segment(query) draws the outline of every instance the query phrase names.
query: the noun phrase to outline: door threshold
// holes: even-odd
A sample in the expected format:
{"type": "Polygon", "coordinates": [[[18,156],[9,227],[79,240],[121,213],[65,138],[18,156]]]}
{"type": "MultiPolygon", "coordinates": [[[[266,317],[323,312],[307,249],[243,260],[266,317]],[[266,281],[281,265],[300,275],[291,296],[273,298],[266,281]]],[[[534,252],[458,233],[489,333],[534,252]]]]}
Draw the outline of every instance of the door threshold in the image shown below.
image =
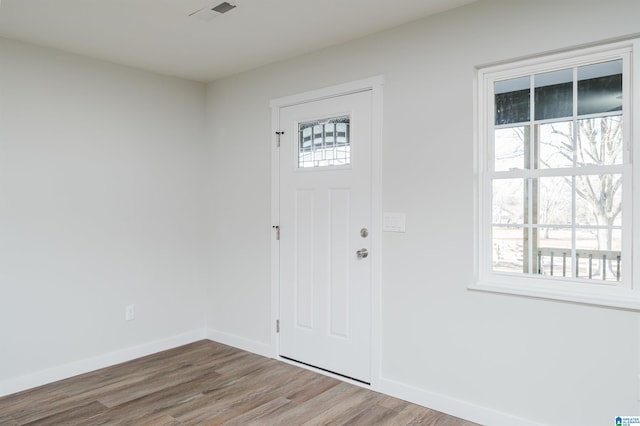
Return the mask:
{"type": "Polygon", "coordinates": [[[281,355],[280,354],[280,358],[299,364],[318,370],[337,376],[362,384],[369,386],[371,386],[371,383],[366,381],[349,376],[342,374],[323,368],[307,363],[288,357],[281,355]]]}

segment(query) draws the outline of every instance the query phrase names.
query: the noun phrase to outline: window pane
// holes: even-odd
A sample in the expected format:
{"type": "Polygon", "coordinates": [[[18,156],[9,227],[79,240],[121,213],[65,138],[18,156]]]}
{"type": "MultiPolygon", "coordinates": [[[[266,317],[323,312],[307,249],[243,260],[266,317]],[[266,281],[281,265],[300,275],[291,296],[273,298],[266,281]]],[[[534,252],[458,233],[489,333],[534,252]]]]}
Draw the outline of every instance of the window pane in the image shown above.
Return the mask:
{"type": "Polygon", "coordinates": [[[622,111],[622,60],[608,62],[595,64],[578,68],[578,114],[581,115],[617,111],[622,111]]]}
{"type": "MultiPolygon", "coordinates": [[[[612,230],[611,231],[611,235],[606,238],[611,238],[611,244],[610,246],[608,245],[604,247],[608,250],[617,251],[621,251],[622,249],[622,230],[616,229],[612,230]]],[[[606,231],[609,232],[609,230],[606,231]]]]}
{"type": "Polygon", "coordinates": [[[538,215],[537,220],[534,217],[534,223],[557,225],[563,225],[570,224],[572,220],[572,215],[571,178],[565,177],[546,177],[537,179],[539,183],[538,192],[538,203],[534,210],[537,208],[538,215]]]}
{"type": "Polygon", "coordinates": [[[493,223],[498,224],[523,224],[524,210],[524,179],[497,179],[493,181],[493,223]]]}
{"type": "Polygon", "coordinates": [[[567,69],[548,73],[538,74],[534,76],[535,97],[535,119],[540,120],[572,116],[573,114],[573,69],[567,69]]]}
{"type": "Polygon", "coordinates": [[[604,280],[609,281],[619,281],[622,275],[621,252],[622,235],[621,230],[606,228],[599,228],[595,229],[579,229],[576,233],[576,256],[578,260],[578,267],[576,272],[580,278],[604,280]]]}
{"type": "Polygon", "coordinates": [[[299,124],[298,161],[299,168],[345,165],[350,164],[350,116],[341,116],[326,120],[305,122],[299,124]]]}
{"type": "Polygon", "coordinates": [[[529,121],[530,117],[530,78],[527,77],[513,79],[496,82],[494,86],[495,98],[495,125],[501,125],[529,121]]]}
{"type": "Polygon", "coordinates": [[[578,229],[576,232],[576,249],[584,251],[603,250],[620,251],[622,246],[622,234],[620,229],[602,228],[593,228],[591,229],[578,229]]]}
{"type": "Polygon", "coordinates": [[[552,123],[538,126],[539,150],[539,168],[543,169],[550,168],[564,168],[573,166],[573,124],[570,120],[566,122],[552,123]]]}
{"type": "Polygon", "coordinates": [[[612,116],[578,120],[577,165],[611,165],[623,163],[623,145],[622,116],[612,116]]]}
{"type": "Polygon", "coordinates": [[[529,126],[521,126],[517,127],[499,129],[495,130],[494,155],[494,171],[506,171],[514,169],[521,169],[525,168],[525,143],[529,138],[529,126]]]}
{"type": "Polygon", "coordinates": [[[493,238],[492,267],[493,271],[500,272],[522,273],[524,267],[523,236],[527,229],[510,227],[493,227],[493,238]]]}
{"type": "Polygon", "coordinates": [[[622,217],[621,211],[622,205],[622,174],[604,174],[602,175],[582,175],[576,176],[576,221],[578,225],[601,226],[620,226],[622,217]]]}
{"type": "Polygon", "coordinates": [[[538,273],[545,275],[567,277],[571,277],[573,269],[572,254],[572,232],[570,228],[543,228],[538,228],[537,263],[539,266],[538,273]]]}

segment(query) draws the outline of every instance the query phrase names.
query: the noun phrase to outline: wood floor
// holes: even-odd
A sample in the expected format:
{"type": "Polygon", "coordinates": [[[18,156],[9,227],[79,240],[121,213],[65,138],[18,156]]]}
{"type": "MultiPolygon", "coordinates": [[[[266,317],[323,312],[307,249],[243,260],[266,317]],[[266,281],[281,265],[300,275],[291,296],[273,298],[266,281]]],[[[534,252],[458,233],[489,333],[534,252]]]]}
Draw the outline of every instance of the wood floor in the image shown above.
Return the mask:
{"type": "Polygon", "coordinates": [[[472,423],[349,384],[291,365],[209,341],[201,341],[195,343],[37,388],[0,398],[0,425],[292,425],[415,425],[472,426],[472,423]]]}

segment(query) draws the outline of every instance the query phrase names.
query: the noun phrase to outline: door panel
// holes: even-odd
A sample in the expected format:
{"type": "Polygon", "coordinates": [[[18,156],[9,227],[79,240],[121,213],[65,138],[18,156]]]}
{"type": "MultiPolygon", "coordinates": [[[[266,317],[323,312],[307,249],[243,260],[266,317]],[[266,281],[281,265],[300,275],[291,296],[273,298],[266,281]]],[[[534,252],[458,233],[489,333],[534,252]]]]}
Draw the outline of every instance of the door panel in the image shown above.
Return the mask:
{"type": "Polygon", "coordinates": [[[357,251],[369,247],[370,236],[362,237],[361,228],[371,229],[371,90],[357,93],[280,108],[280,128],[284,133],[280,140],[280,207],[280,355],[289,358],[366,382],[370,381],[371,285],[371,269],[369,257],[358,257],[357,251]]]}
{"type": "Polygon", "coordinates": [[[332,189],[329,193],[330,198],[329,205],[330,216],[329,233],[329,251],[330,255],[329,264],[329,335],[336,337],[349,338],[351,333],[349,325],[350,313],[350,294],[349,255],[349,233],[350,191],[346,189],[332,189]]]}
{"type": "Polygon", "coordinates": [[[314,218],[315,192],[308,189],[296,190],[295,222],[296,244],[294,251],[295,258],[292,266],[295,267],[297,273],[294,290],[297,295],[296,300],[294,305],[296,310],[296,319],[295,323],[297,327],[313,330],[314,328],[313,320],[314,314],[314,259],[313,255],[314,241],[314,218]]]}

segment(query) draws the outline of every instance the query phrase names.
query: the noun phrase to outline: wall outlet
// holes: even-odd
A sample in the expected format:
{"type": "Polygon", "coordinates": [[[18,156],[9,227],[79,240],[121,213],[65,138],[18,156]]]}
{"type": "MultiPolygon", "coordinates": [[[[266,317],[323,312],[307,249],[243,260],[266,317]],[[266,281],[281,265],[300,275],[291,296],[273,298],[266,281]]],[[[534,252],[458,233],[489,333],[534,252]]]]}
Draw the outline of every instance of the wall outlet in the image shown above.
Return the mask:
{"type": "Polygon", "coordinates": [[[135,316],[134,305],[129,305],[125,307],[125,321],[131,321],[135,319],[135,316]]]}

